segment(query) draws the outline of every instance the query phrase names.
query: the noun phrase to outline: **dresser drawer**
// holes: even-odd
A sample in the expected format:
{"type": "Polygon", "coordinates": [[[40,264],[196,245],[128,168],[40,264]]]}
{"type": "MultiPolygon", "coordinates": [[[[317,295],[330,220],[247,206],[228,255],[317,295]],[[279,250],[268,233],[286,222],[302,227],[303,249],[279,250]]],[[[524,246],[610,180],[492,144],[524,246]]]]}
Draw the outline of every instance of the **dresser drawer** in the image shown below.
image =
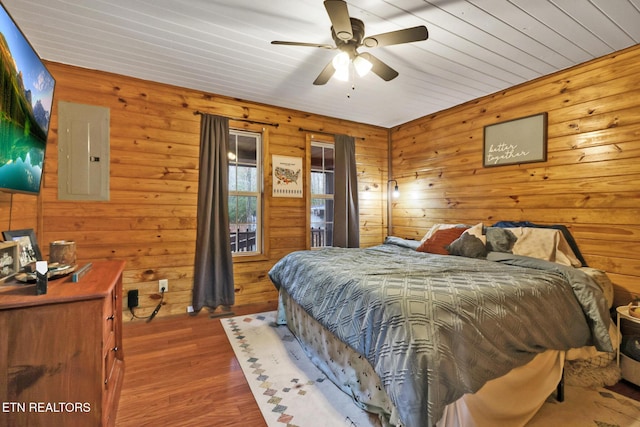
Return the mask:
{"type": "Polygon", "coordinates": [[[103,356],[104,358],[104,365],[103,382],[105,386],[105,389],[108,389],[115,362],[118,349],[115,342],[115,334],[111,334],[106,337],[103,356]]]}
{"type": "Polygon", "coordinates": [[[104,299],[103,312],[103,336],[106,343],[107,335],[115,333],[116,325],[116,308],[115,293],[111,292],[109,296],[104,299]]]}

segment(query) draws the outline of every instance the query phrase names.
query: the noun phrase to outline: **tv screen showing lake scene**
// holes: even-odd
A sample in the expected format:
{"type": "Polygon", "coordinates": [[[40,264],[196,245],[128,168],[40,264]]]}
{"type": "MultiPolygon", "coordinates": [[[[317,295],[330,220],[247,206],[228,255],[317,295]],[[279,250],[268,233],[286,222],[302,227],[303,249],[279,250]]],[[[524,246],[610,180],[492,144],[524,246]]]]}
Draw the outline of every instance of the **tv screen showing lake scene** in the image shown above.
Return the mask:
{"type": "Polygon", "coordinates": [[[55,83],[54,79],[28,41],[4,7],[0,5],[0,191],[38,194],[40,189],[55,83]]]}

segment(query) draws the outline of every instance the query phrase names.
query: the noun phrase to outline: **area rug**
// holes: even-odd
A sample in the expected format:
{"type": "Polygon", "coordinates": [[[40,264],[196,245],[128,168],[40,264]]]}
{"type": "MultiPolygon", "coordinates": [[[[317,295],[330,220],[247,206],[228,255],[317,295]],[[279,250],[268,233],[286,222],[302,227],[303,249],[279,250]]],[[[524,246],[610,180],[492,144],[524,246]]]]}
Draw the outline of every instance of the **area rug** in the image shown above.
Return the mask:
{"type": "MultiPolygon", "coordinates": [[[[369,414],[354,404],[350,397],[337,388],[308,358],[295,338],[286,326],[275,325],[275,311],[229,318],[220,320],[267,425],[271,427],[324,427],[328,426],[379,427],[380,423],[377,416],[369,414]]],[[[552,395],[528,425],[534,427],[562,426],[577,427],[589,426],[600,427],[640,427],[640,402],[628,398],[603,388],[590,388],[565,386],[565,402],[557,402],[552,395]]]]}

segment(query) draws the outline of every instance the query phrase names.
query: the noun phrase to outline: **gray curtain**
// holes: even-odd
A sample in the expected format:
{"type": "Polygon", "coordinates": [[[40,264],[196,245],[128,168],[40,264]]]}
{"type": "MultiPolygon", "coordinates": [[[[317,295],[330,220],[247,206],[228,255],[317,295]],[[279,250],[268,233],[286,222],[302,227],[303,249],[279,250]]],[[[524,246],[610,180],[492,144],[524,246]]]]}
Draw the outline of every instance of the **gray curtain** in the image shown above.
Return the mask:
{"type": "Polygon", "coordinates": [[[335,135],[335,166],[334,215],[334,228],[333,245],[339,247],[352,248],[359,247],[359,210],[358,195],[357,174],[355,156],[355,143],[354,138],[346,135],[335,135]]]}
{"type": "Polygon", "coordinates": [[[233,265],[230,242],[228,210],[228,163],[227,156],[229,141],[229,126],[227,118],[202,113],[201,125],[197,228],[192,304],[195,311],[199,311],[203,307],[232,306],[235,300],[234,288],[233,265]]]}

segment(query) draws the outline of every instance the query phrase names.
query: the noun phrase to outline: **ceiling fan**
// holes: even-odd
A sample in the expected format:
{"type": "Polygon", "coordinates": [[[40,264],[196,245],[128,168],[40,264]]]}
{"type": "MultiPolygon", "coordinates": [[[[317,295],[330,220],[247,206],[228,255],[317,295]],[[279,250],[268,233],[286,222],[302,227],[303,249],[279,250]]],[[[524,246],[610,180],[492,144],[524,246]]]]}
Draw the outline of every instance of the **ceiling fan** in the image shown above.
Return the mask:
{"type": "Polygon", "coordinates": [[[398,76],[398,72],[368,52],[360,53],[356,50],[361,46],[372,48],[426,40],[429,32],[425,26],[419,26],[365,37],[364,23],[358,19],[350,17],[346,2],[342,0],[325,0],[324,5],[332,24],[331,34],[336,45],[283,41],[272,41],[271,44],[324,48],[323,49],[337,49],[341,52],[330,62],[324,68],[314,81],[313,85],[325,85],[333,75],[347,81],[351,62],[359,75],[364,76],[368,71],[372,71],[384,80],[389,81],[398,76]]]}

